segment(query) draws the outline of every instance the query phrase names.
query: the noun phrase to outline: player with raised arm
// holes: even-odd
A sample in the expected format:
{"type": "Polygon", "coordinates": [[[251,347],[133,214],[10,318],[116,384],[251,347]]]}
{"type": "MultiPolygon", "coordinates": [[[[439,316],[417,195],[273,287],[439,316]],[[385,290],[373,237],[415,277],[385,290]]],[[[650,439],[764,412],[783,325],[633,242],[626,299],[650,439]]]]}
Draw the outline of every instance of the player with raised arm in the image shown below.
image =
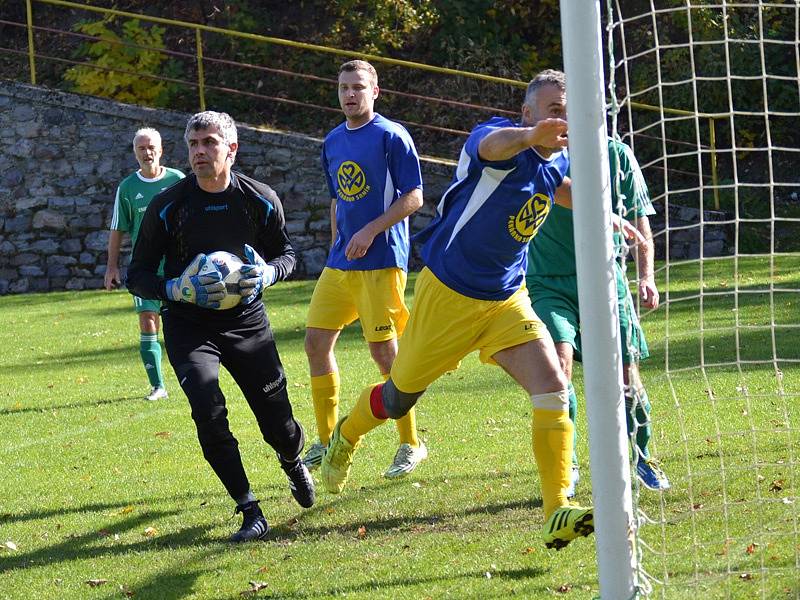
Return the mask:
{"type": "Polygon", "coordinates": [[[562,150],[567,144],[565,114],[566,97],[564,73],[550,70],[540,73],[529,85],[523,106],[521,125],[498,116],[474,128],[462,149],[453,182],[440,201],[435,219],[419,236],[426,265],[416,282],[414,306],[388,381],[365,388],[349,416],[341,418],[335,427],[321,470],[323,485],[334,494],[344,489],[355,452],[365,434],[390,418],[396,419],[407,413],[429,386],[444,373],[457,368],[462,358],[477,349],[483,362],[501,366],[524,389],[532,405],[532,447],[540,478],[545,519],[543,536],[546,547],[560,549],[576,538],[594,532],[593,509],[571,506],[564,493],[568,484],[572,445],[572,424],[568,416],[567,380],[560,368],[553,344],[545,327],[533,311],[524,281],[528,245],[549,212],[570,163],[562,150]]]}
{"type": "MultiPolygon", "coordinates": [[[[320,465],[334,425],[338,421],[339,371],[334,352],[336,342],[343,328],[358,318],[373,360],[383,377],[387,378],[397,352],[397,339],[403,332],[409,315],[404,300],[409,251],[408,216],[422,206],[422,183],[419,160],[412,138],[402,126],[374,112],[374,103],[379,94],[377,74],[373,66],[366,61],[354,60],[341,65],[338,81],[339,101],[346,120],[327,135],[323,145],[322,162],[331,198],[332,245],[327,264],[316,285],[308,312],[305,346],[310,368],[312,395],[319,439],[307,452],[303,462],[311,469],[320,465]]],[[[427,457],[427,449],[417,434],[414,409],[396,422],[401,444],[385,476],[391,478],[405,476],[427,457]]]]}
{"type": "Polygon", "coordinates": [[[305,442],[302,428],[294,418],[288,396],[286,379],[261,296],[262,290],[287,277],[295,267],[295,255],[286,232],[283,206],[274,191],[268,186],[231,169],[239,146],[235,121],[225,113],[206,111],[191,116],[184,131],[193,174],[155,198],[147,209],[128,272],[128,289],[135,295],[165,301],[162,312],[167,353],[180,384],[187,397],[204,456],[243,515],[242,527],[230,538],[234,543],[263,538],[270,530],[245,473],[236,439],[230,431],[225,398],[219,386],[219,365],[227,369],[239,387],[254,414],[264,440],[277,452],[279,462],[288,477],[292,495],[301,506],[310,508],[316,498],[312,479],[300,457],[305,442]],[[217,251],[231,252],[244,261],[239,285],[242,298],[239,304],[226,310],[216,310],[227,292],[219,272],[205,269],[208,254],[217,251]],[[164,260],[163,276],[159,274],[159,264],[164,260]]]}
{"type": "MultiPolygon", "coordinates": [[[[163,191],[184,177],[181,171],[160,165],[160,161],[163,153],[161,135],[156,129],[143,128],[136,131],[133,138],[133,151],[140,168],[122,181],[119,185],[116,192],[108,242],[107,262],[104,280],[105,289],[110,291],[120,286],[119,256],[124,233],[130,234],[131,244],[135,244],[145,211],[154,196],[163,191]]],[[[150,390],[145,398],[152,401],[168,397],[161,368],[162,351],[158,339],[160,302],[133,296],[133,303],[138,316],[140,333],[140,354],[150,385],[150,390]]]]}
{"type": "MultiPolygon", "coordinates": [[[[527,284],[536,314],[544,321],[554,341],[562,369],[569,380],[570,418],[575,423],[577,399],[571,380],[574,360],[582,361],[576,266],[572,211],[556,205],[530,245],[527,278],[527,284]]],[[[626,245],[619,233],[615,232],[614,241],[617,260],[614,266],[619,312],[626,408],[626,422],[629,434],[635,434],[636,474],[644,486],[653,490],[667,490],[670,486],[668,479],[650,454],[648,444],[652,434],[649,399],[639,373],[638,363],[650,355],[630,291],[623,264],[626,245]]],[[[647,216],[655,213],[643,175],[631,148],[619,140],[609,138],[608,147],[612,185],[612,209],[634,222],[638,242],[635,246],[640,274],[638,289],[642,305],[650,309],[658,308],[659,295],[654,278],[652,234],[647,216]]],[[[579,477],[577,458],[574,454],[567,496],[573,498],[579,477]]]]}

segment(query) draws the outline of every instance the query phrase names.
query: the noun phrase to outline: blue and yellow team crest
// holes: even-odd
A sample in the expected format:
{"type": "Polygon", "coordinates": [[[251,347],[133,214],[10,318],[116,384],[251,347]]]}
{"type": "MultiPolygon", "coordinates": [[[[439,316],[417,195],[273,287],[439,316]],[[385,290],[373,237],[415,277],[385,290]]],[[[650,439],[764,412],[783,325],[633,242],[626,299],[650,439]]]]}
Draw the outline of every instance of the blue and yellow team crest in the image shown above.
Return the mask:
{"type": "Polygon", "coordinates": [[[350,161],[343,161],[339,167],[337,172],[338,194],[341,199],[347,202],[352,202],[363,198],[370,192],[370,187],[366,181],[366,177],[362,169],[356,162],[350,161]]]}
{"type": "Polygon", "coordinates": [[[518,242],[525,243],[529,241],[534,237],[550,211],[550,198],[544,194],[538,193],[529,198],[516,215],[510,215],[508,221],[508,230],[511,236],[518,242]]]}

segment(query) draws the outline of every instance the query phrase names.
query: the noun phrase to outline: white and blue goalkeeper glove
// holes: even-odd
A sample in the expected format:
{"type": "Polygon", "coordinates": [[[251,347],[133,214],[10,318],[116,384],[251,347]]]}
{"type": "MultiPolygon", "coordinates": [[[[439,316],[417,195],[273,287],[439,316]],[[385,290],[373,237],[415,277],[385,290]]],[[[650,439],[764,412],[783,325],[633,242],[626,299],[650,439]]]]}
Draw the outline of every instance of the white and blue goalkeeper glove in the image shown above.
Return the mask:
{"type": "Polygon", "coordinates": [[[271,286],[277,279],[277,270],[272,265],[268,265],[260,255],[249,244],[244,245],[246,262],[240,268],[241,277],[239,281],[239,289],[241,297],[241,304],[248,304],[254,301],[264,288],[271,286]]]}
{"type": "Polygon", "coordinates": [[[165,288],[166,294],[171,301],[192,303],[204,308],[217,309],[220,305],[220,301],[225,297],[226,291],[225,285],[221,280],[220,272],[214,271],[202,274],[198,274],[206,264],[207,258],[203,253],[197,255],[180,276],[167,281],[165,288]]]}

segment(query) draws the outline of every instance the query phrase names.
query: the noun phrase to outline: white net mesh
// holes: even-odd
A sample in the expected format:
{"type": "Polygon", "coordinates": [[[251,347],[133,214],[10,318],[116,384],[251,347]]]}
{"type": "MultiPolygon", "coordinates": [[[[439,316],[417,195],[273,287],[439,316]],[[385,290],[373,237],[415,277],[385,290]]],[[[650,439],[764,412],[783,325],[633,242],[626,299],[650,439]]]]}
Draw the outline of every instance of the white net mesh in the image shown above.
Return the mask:
{"type": "Polygon", "coordinates": [[[653,407],[651,451],[658,457],[673,486],[664,494],[638,488],[635,501],[641,517],[637,535],[642,593],[665,598],[800,598],[800,541],[798,483],[800,451],[800,237],[800,2],[720,2],[692,0],[606,1],[611,128],[635,150],[659,216],[650,217],[656,244],[656,271],[662,307],[641,317],[652,356],[640,368],[653,407]]]}

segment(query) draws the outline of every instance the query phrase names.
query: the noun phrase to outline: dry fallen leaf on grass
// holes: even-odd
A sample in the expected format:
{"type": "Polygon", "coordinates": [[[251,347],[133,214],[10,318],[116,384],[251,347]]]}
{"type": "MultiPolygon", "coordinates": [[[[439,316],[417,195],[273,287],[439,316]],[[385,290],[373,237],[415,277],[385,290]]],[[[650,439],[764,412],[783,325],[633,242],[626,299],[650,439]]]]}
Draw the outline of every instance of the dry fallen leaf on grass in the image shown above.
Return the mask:
{"type": "Polygon", "coordinates": [[[366,527],[363,525],[358,528],[357,534],[359,539],[363,539],[366,537],[367,531],[366,527]]]}
{"type": "Polygon", "coordinates": [[[153,537],[157,535],[158,534],[158,530],[154,527],[148,527],[144,530],[143,535],[147,537],[153,537]]]}
{"type": "Polygon", "coordinates": [[[169,438],[172,435],[170,431],[162,431],[154,434],[156,438],[157,437],[160,438],[165,439],[169,438]]]}
{"type": "Polygon", "coordinates": [[[259,591],[267,587],[267,583],[264,582],[250,581],[250,589],[240,592],[240,596],[245,597],[255,596],[259,591]]]}
{"type": "Polygon", "coordinates": [[[16,544],[12,541],[6,541],[3,545],[3,547],[10,550],[15,551],[18,549],[16,544]]]}
{"type": "Polygon", "coordinates": [[[91,587],[97,587],[105,584],[109,581],[105,579],[90,579],[83,582],[89,585],[91,587]]]}

